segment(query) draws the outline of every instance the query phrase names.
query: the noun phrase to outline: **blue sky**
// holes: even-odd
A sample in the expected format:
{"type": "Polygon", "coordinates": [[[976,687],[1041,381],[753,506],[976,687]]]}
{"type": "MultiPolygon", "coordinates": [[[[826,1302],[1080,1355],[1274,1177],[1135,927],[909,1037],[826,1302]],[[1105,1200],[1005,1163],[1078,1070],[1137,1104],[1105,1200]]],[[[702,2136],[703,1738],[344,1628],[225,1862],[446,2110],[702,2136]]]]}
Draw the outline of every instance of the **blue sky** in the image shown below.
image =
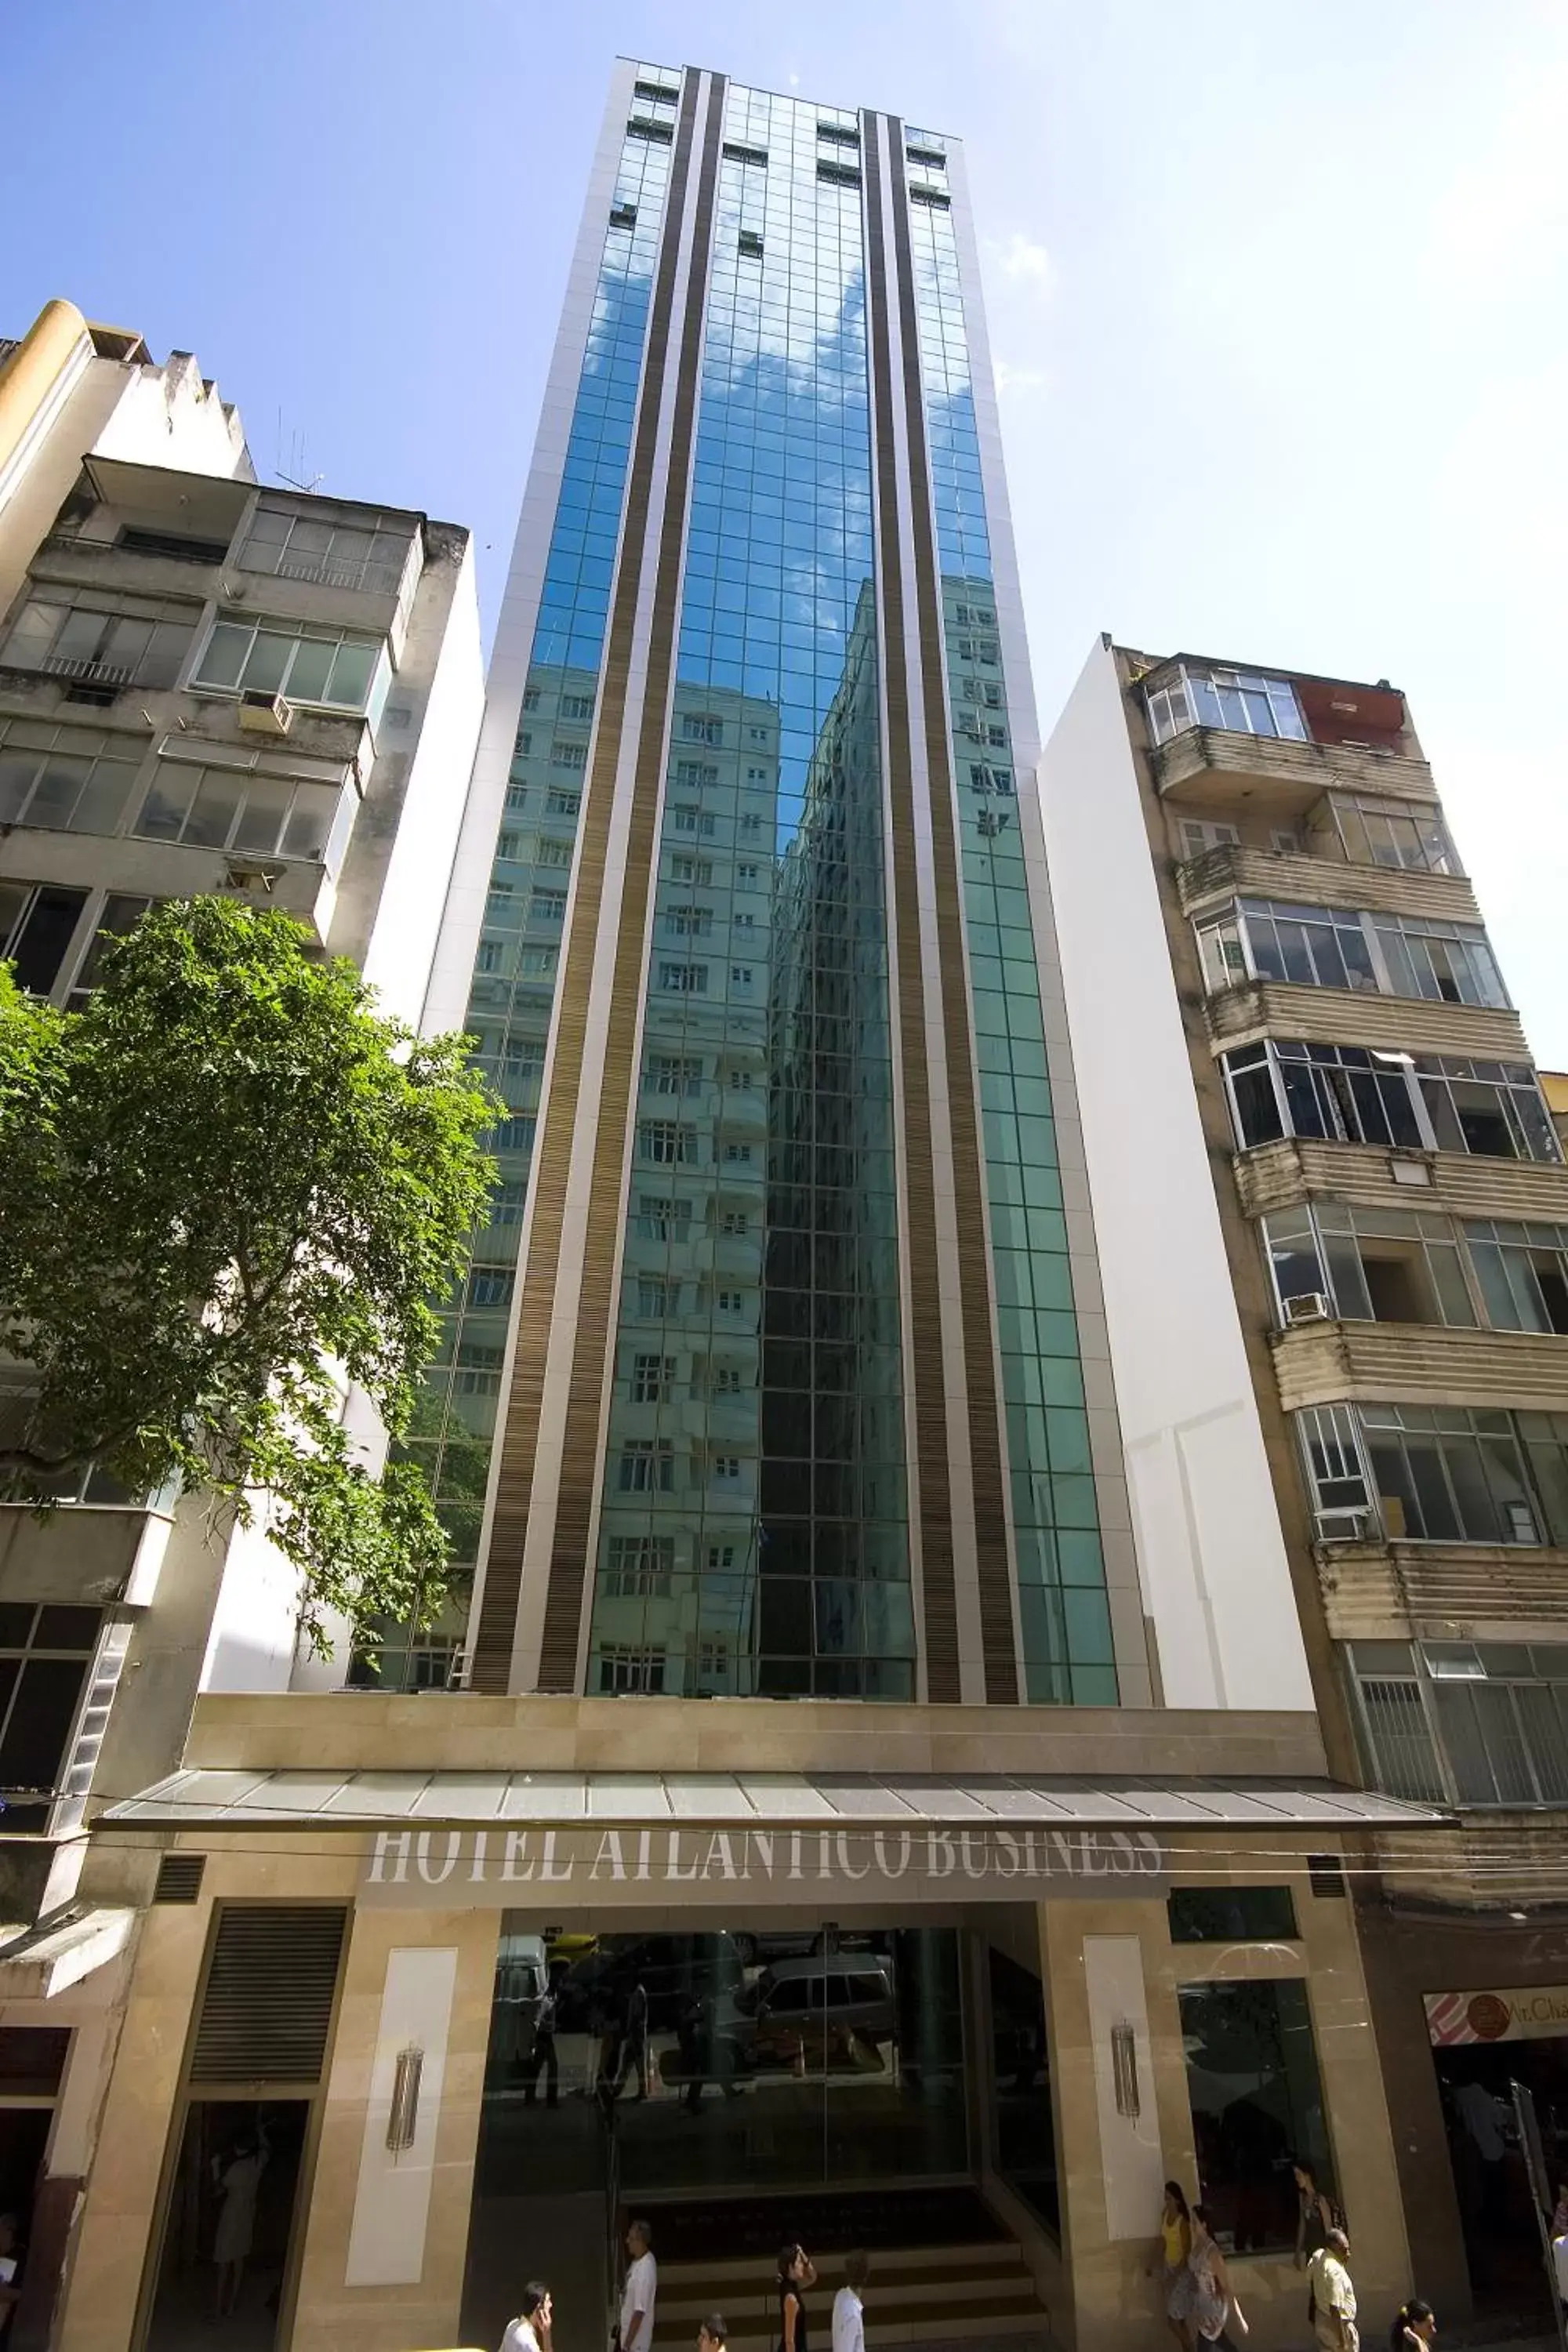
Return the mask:
{"type": "Polygon", "coordinates": [[[189,347],[242,407],[259,470],[302,462],[331,491],[418,507],[476,529],[487,619],[497,603],[609,58],[714,64],[742,79],[843,104],[873,103],[965,137],[979,218],[1040,706],[1050,719],[1100,627],[1151,651],[1189,649],[1394,682],[1405,688],[1539,1057],[1568,1067],[1568,799],[1554,728],[1563,685],[1568,499],[1568,10],[1535,0],[802,0],[764,11],[686,0],[6,0],[0,51],[0,192],[12,229],[0,254],[0,332],[16,333],[55,293],[167,349],[189,347]]]}

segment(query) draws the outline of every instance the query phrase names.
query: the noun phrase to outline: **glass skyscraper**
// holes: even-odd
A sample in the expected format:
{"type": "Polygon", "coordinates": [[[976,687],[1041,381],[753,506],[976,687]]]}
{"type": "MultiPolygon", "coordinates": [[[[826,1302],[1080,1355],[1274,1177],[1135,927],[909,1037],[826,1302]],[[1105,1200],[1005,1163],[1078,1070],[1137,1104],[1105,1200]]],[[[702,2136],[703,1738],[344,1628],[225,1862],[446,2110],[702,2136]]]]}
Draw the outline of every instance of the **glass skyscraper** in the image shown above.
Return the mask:
{"type": "Polygon", "coordinates": [[[626,63],[616,68],[492,666],[489,719],[444,955],[473,960],[466,1017],[505,1104],[495,1200],[413,1437],[453,1533],[459,1574],[446,1641],[383,1652],[387,1680],[438,1678],[457,1643],[473,1688],[1118,1704],[1151,1696],[1034,793],[1035,726],[962,159],[956,142],[886,116],[745,89],[713,73],[626,63]]]}

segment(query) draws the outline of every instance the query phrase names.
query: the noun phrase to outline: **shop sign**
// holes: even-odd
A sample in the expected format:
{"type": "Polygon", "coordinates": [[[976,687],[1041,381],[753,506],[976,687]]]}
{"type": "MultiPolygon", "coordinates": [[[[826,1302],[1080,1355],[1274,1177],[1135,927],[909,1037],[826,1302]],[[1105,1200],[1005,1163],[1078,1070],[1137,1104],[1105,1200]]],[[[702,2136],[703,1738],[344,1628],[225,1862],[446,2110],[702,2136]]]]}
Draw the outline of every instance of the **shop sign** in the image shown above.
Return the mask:
{"type": "Polygon", "coordinates": [[[1568,2036],[1568,1986],[1427,1993],[1424,1998],[1430,2042],[1437,2047],[1568,2036]]]}
{"type": "Polygon", "coordinates": [[[370,1904],[518,1906],[567,1893],[584,1902],[732,1902],[742,1890],[748,1900],[803,1902],[825,1895],[877,1900],[889,1892],[919,1901],[949,1903],[984,1899],[1036,1900],[1067,1892],[1085,1896],[1162,1895],[1166,1859],[1160,1840],[1150,1831],[942,1828],[743,1827],[591,1826],[463,1829],[405,1828],[377,1831],[367,1850],[359,1898],[370,1904]]]}

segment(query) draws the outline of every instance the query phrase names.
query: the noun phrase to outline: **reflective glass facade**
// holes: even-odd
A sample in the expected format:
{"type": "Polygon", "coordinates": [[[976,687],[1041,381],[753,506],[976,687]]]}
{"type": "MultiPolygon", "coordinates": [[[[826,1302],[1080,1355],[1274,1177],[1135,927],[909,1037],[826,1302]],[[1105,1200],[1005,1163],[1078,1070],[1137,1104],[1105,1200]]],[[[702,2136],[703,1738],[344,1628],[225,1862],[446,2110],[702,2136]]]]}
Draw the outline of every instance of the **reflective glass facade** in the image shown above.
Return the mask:
{"type": "Polygon", "coordinates": [[[468,1013],[506,1107],[496,1199],[412,1444],[431,1467],[460,1566],[447,1636],[385,1649],[387,1680],[445,1680],[491,1493],[493,1515],[469,1663],[476,1685],[632,1695],[984,1698],[1111,1705],[1118,1700],[1003,648],[1022,639],[996,581],[945,142],[878,117],[639,65],[613,131],[620,157],[598,267],[468,1013]]]}

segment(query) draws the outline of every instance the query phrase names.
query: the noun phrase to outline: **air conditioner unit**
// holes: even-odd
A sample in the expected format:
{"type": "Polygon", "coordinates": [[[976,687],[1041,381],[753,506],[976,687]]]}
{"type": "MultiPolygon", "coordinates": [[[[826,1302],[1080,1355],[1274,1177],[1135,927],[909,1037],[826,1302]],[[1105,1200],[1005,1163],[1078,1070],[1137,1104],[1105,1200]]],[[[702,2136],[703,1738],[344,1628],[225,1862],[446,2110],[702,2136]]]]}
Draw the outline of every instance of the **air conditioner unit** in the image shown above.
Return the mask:
{"type": "Polygon", "coordinates": [[[290,730],[294,715],[293,706],[282,697],[265,690],[241,690],[238,698],[238,722],[241,730],[277,736],[286,736],[290,730]]]}
{"type": "Polygon", "coordinates": [[[1317,1527],[1319,1539],[1323,1542],[1361,1541],[1367,1538],[1371,1524],[1371,1511],[1364,1507],[1325,1510],[1318,1515],[1317,1527]]]}
{"type": "Polygon", "coordinates": [[[1284,1300],[1284,1318],[1288,1327],[1325,1320],[1333,1319],[1333,1306],[1328,1296],[1321,1292],[1291,1296],[1284,1300]]]}

